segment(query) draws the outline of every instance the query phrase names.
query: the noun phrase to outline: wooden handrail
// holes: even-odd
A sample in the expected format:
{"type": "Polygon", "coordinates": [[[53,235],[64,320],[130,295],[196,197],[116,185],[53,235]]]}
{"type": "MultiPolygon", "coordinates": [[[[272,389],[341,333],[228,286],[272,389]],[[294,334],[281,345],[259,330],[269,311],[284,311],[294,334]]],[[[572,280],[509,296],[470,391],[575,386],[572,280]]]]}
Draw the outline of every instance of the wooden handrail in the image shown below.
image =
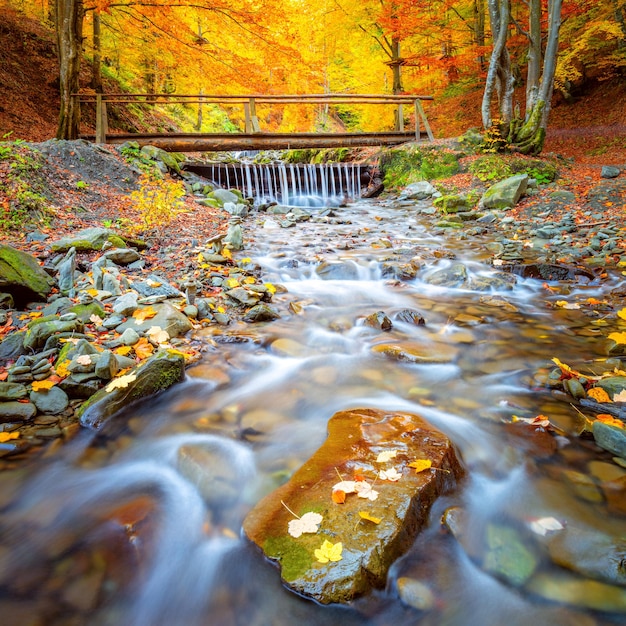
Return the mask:
{"type": "Polygon", "coordinates": [[[432,142],[434,139],[422,105],[422,100],[434,100],[433,96],[408,94],[381,95],[377,94],[347,94],[343,93],[321,94],[241,94],[237,95],[227,94],[139,94],[111,93],[107,94],[93,93],[75,93],[71,95],[81,103],[96,104],[96,143],[105,143],[108,130],[107,113],[107,103],[174,104],[217,104],[244,105],[245,134],[259,134],[261,130],[256,110],[257,104],[391,104],[397,106],[395,131],[404,132],[403,104],[413,104],[415,113],[415,138],[420,141],[420,119],[423,123],[428,137],[432,142]]]}

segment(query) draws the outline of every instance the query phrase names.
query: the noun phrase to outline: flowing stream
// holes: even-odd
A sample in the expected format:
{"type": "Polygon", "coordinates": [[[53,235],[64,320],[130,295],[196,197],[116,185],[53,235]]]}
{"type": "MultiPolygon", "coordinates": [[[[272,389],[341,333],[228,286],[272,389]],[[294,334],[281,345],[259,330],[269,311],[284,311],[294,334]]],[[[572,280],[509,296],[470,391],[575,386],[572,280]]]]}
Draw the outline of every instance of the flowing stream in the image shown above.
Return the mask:
{"type": "MultiPolygon", "coordinates": [[[[452,252],[474,278],[494,274],[482,241],[432,235],[413,207],[387,201],[358,201],[328,217],[283,229],[260,213],[245,222],[246,255],[263,268],[265,281],[284,286],[273,298],[283,317],[269,324],[237,324],[197,332],[203,356],[183,383],[152,400],[130,408],[124,420],[99,435],[85,431],[72,444],[41,459],[36,468],[1,474],[0,615],[10,615],[8,624],[175,626],[238,626],[368,624],[374,625],[620,624],[626,616],[610,606],[606,590],[591,563],[602,547],[624,536],[624,516],[616,513],[607,484],[626,475],[590,438],[578,439],[583,419],[570,405],[537,384],[537,371],[550,369],[552,356],[565,361],[602,357],[602,334],[581,311],[546,306],[563,296],[545,289],[541,281],[520,279],[512,291],[490,292],[432,286],[421,278],[452,263],[452,252]],[[377,590],[348,607],[319,606],[282,588],[277,572],[239,534],[244,514],[266,493],[288,478],[325,440],[327,420],[337,411],[358,406],[417,412],[446,433],[460,452],[468,476],[456,492],[436,502],[429,525],[408,553],[391,567],[386,589],[377,590]],[[548,539],[559,531],[533,532],[531,522],[548,518],[580,531],[580,545],[570,546],[570,560],[593,573],[574,572],[551,556],[548,539]],[[382,262],[397,251],[423,259],[418,279],[402,282],[381,276],[382,262]],[[391,359],[371,350],[381,343],[420,347],[425,355],[446,354],[448,363],[414,363],[391,359]],[[441,524],[442,513],[451,505],[465,509],[467,542],[462,546],[441,524]],[[548,415],[557,435],[512,422],[514,416],[530,418],[548,415]],[[388,333],[363,324],[366,316],[383,310],[394,322],[388,333]],[[399,581],[412,583],[414,608],[399,600],[399,581]],[[407,308],[424,316],[426,325],[411,324],[396,315],[407,308]],[[322,279],[315,271],[322,261],[337,270],[322,279]]],[[[619,285],[617,278],[602,285],[572,285],[567,300],[583,300],[619,285]]]]}

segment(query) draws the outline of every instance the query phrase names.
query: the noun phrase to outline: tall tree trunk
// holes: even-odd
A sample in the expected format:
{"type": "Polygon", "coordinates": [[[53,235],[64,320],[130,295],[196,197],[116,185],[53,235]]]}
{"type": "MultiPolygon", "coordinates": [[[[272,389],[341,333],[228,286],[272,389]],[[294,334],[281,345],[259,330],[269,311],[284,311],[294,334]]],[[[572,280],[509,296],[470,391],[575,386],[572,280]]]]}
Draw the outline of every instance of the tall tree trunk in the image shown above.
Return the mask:
{"type": "Polygon", "coordinates": [[[101,65],[101,25],[100,12],[96,9],[93,14],[92,32],[93,40],[92,72],[92,87],[98,94],[103,92],[101,65]]]}
{"type": "Polygon", "coordinates": [[[474,0],[473,5],[474,29],[473,27],[474,35],[474,42],[480,51],[477,58],[477,61],[481,70],[483,70],[485,66],[485,57],[482,51],[485,45],[485,0],[474,0]]]}
{"type": "Polygon", "coordinates": [[[525,123],[516,129],[513,125],[510,139],[516,149],[524,154],[538,154],[542,150],[546,132],[554,85],[554,77],[557,63],[561,18],[562,0],[548,0],[548,35],[540,84],[533,108],[527,111],[525,123]]]}
{"type": "Polygon", "coordinates": [[[487,0],[488,4],[493,41],[494,42],[486,79],[481,110],[483,125],[485,129],[491,127],[493,122],[491,107],[494,91],[498,93],[501,117],[506,121],[506,116],[511,117],[512,113],[512,89],[514,82],[511,69],[510,60],[506,44],[510,19],[510,7],[509,0],[487,0]]]}
{"type": "Polygon", "coordinates": [[[541,72],[542,55],[541,34],[541,0],[529,0],[529,30],[528,35],[529,39],[528,60],[526,95],[526,114],[533,109],[538,94],[541,72]]]}
{"type": "Polygon", "coordinates": [[[401,78],[400,51],[400,40],[393,36],[391,44],[391,65],[393,73],[393,83],[392,90],[393,94],[398,94],[404,91],[401,78]]]}
{"type": "Polygon", "coordinates": [[[79,75],[82,52],[82,38],[84,11],[83,0],[55,0],[55,12],[57,43],[57,48],[60,70],[60,93],[61,101],[57,139],[75,139],[79,136],[80,108],[78,100],[70,95],[79,91],[79,75]]]}

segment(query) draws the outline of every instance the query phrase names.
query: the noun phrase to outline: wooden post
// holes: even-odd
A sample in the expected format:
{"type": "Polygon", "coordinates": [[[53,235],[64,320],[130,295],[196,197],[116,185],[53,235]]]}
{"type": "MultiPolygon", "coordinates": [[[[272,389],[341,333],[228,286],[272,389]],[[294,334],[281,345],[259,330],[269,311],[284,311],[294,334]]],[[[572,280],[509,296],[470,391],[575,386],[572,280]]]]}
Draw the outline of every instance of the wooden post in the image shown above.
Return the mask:
{"type": "Polygon", "coordinates": [[[108,120],[107,115],[106,102],[103,101],[102,94],[96,94],[96,144],[102,144],[106,143],[106,137],[108,130],[108,120]]]}
{"type": "Polygon", "coordinates": [[[414,103],[415,123],[415,137],[417,142],[421,141],[420,122],[419,106],[420,102],[419,99],[415,99],[414,103]]]}
{"type": "Polygon", "coordinates": [[[434,137],[427,119],[423,108],[419,99],[418,98],[415,102],[416,107],[416,111],[422,119],[429,141],[434,142],[434,137]]]}
{"type": "Polygon", "coordinates": [[[251,119],[250,102],[244,102],[245,128],[245,134],[252,134],[252,124],[251,119]]]}
{"type": "Polygon", "coordinates": [[[399,104],[396,111],[395,130],[400,132],[404,132],[404,120],[403,105],[399,104]]]}
{"type": "Polygon", "coordinates": [[[260,133],[260,128],[259,121],[256,112],[256,103],[254,98],[250,98],[249,102],[250,118],[252,130],[250,131],[253,133],[260,133]]]}

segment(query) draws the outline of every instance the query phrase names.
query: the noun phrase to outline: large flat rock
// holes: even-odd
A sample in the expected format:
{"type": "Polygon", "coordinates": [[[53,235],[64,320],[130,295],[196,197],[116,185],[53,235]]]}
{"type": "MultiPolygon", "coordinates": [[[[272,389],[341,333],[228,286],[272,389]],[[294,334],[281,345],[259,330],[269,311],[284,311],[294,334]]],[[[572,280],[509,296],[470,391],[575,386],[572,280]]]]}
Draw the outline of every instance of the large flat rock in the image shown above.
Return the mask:
{"type": "Polygon", "coordinates": [[[307,462],[293,475],[290,481],[261,500],[246,517],[243,528],[248,538],[280,566],[283,583],[294,591],[322,603],[346,603],[376,587],[384,586],[389,566],[410,547],[418,533],[426,525],[431,506],[440,495],[454,487],[463,472],[451,443],[444,434],[415,414],[369,409],[356,409],[337,413],[329,420],[327,440],[307,462]],[[312,511],[322,516],[317,532],[307,532],[297,537],[289,535],[289,523],[312,511]],[[334,503],[333,488],[342,479],[358,486],[363,495],[368,492],[361,487],[365,482],[378,494],[375,499],[361,498],[358,492],[346,493],[345,503],[334,503]],[[341,560],[318,562],[315,552],[326,541],[335,546],[341,542],[341,560]],[[379,471],[395,470],[400,477],[395,482],[381,477],[379,471]],[[418,472],[409,464],[418,461],[431,462],[432,467],[418,472]],[[393,458],[377,462],[380,452],[396,453],[393,458]],[[378,519],[379,523],[362,518],[362,513],[378,519]]]}

